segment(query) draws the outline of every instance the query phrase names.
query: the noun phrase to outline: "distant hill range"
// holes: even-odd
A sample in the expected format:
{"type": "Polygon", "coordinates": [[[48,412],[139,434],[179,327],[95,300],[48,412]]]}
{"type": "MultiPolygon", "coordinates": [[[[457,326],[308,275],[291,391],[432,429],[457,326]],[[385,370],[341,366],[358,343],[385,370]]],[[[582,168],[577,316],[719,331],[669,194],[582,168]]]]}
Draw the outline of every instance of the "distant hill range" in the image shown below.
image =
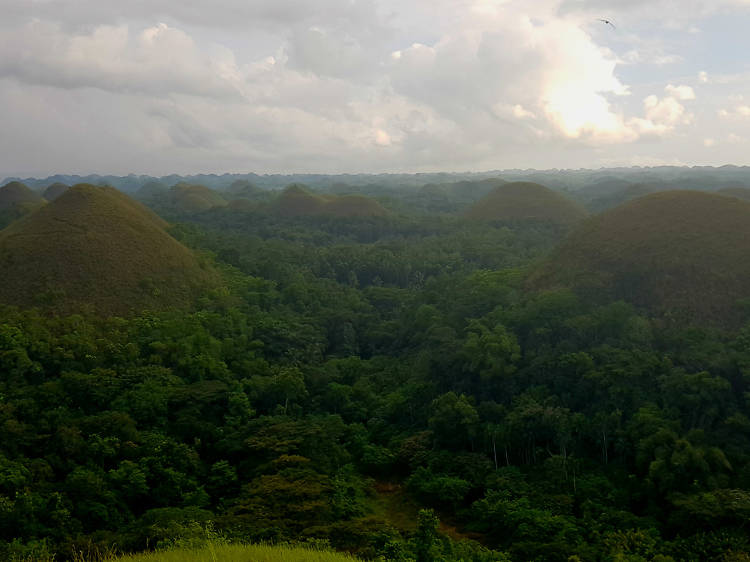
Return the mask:
{"type": "Polygon", "coordinates": [[[626,203],[589,219],[573,231],[531,277],[531,286],[537,288],[569,287],[593,300],[622,299],[644,308],[654,315],[670,317],[679,321],[695,321],[723,325],[735,324],[740,315],[739,300],[750,298],[750,203],[731,197],[701,192],[676,190],[651,194],[626,203]]]}
{"type": "Polygon", "coordinates": [[[218,276],[207,266],[202,266],[193,253],[166,232],[167,223],[142,205],[115,189],[82,184],[74,186],[52,201],[0,231],[0,269],[4,281],[0,285],[0,302],[23,307],[39,306],[48,310],[63,312],[90,310],[106,315],[115,314],[122,315],[145,309],[156,310],[174,307],[187,307],[203,289],[216,283],[218,276]]]}
{"type": "Polygon", "coordinates": [[[469,208],[465,213],[465,217],[476,220],[499,221],[529,221],[562,225],[570,225],[583,219],[587,214],[586,210],[577,203],[546,187],[532,182],[512,182],[499,185],[469,208]]]}
{"type": "Polygon", "coordinates": [[[69,185],[84,183],[113,186],[127,193],[134,193],[147,183],[155,182],[168,186],[182,183],[205,186],[219,191],[228,190],[234,182],[244,181],[266,190],[280,190],[293,183],[308,185],[316,190],[335,192],[337,185],[344,185],[348,191],[355,187],[364,194],[372,195],[372,187],[400,192],[416,190],[427,184],[448,184],[466,181],[473,182],[499,177],[506,181],[528,181],[538,183],[557,191],[579,192],[589,198],[582,190],[592,187],[596,197],[613,182],[621,188],[628,185],[658,183],[678,188],[715,191],[724,187],[750,186],[750,166],[729,166],[717,167],[702,166],[686,167],[672,166],[553,170],[510,169],[479,172],[370,174],[264,174],[248,173],[151,176],[130,174],[125,176],[103,175],[55,175],[44,178],[28,178],[10,177],[1,182],[19,181],[36,190],[42,190],[57,182],[69,185]]]}

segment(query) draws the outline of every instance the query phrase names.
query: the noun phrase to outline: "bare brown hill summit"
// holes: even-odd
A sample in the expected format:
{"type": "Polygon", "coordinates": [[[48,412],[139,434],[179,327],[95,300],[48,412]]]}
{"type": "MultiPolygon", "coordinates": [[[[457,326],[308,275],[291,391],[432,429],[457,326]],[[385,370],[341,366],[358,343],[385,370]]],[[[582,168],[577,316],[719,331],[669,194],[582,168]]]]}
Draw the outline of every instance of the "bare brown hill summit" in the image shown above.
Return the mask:
{"type": "Polygon", "coordinates": [[[733,325],[741,315],[736,301],[750,297],[750,203],[733,198],[698,191],[670,191],[652,194],[631,201],[586,221],[575,230],[570,235],[530,279],[531,285],[537,288],[569,287],[593,299],[622,299],[647,309],[650,313],[679,320],[708,322],[720,325],[733,325]]]}
{"type": "Polygon", "coordinates": [[[587,214],[584,208],[575,202],[568,199],[564,196],[542,185],[531,182],[512,182],[500,185],[474,204],[466,211],[465,216],[474,220],[521,221],[533,221],[565,225],[569,225],[583,219],[587,214]]]}
{"type": "Polygon", "coordinates": [[[166,232],[167,223],[140,204],[113,188],[81,184],[73,187],[55,200],[0,232],[0,269],[3,273],[3,282],[0,286],[0,302],[26,307],[37,306],[59,312],[66,312],[91,309],[101,314],[125,314],[144,309],[154,310],[187,306],[201,289],[215,282],[215,274],[207,267],[202,267],[193,253],[166,232]]]}

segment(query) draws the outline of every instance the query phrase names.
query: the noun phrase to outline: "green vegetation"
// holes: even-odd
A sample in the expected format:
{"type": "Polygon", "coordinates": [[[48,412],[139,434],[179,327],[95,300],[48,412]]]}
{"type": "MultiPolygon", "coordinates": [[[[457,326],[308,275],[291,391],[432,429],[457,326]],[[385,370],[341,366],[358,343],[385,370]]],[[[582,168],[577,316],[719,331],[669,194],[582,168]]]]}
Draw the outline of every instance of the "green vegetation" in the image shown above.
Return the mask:
{"type": "Polygon", "coordinates": [[[71,186],[58,182],[52,184],[45,189],[43,193],[43,197],[48,201],[53,201],[61,195],[70,189],[71,186]]]}
{"type": "Polygon", "coordinates": [[[192,185],[179,183],[170,189],[166,195],[168,204],[171,205],[180,211],[187,212],[203,211],[211,208],[224,206],[227,204],[223,197],[218,193],[202,185],[192,185]]]}
{"type": "MultiPolygon", "coordinates": [[[[0,559],[68,561],[120,551],[146,560],[235,559],[250,552],[294,553],[284,545],[304,543],[332,548],[360,559],[408,562],[649,561],[745,561],[750,554],[750,315],[746,305],[702,284],[716,270],[732,291],[731,277],[745,271],[748,203],[718,195],[671,192],[648,196],[585,222],[560,245],[562,225],[541,221],[480,221],[427,210],[441,205],[439,198],[416,205],[382,196],[392,211],[383,216],[277,215],[260,199],[199,211],[169,210],[171,238],[162,219],[112,189],[78,186],[0,233],[0,251],[13,250],[2,269],[14,283],[18,262],[77,264],[50,285],[52,290],[78,275],[87,298],[68,285],[56,294],[56,307],[11,296],[0,307],[0,559]],[[153,248],[187,257],[173,269],[157,269],[148,308],[133,309],[143,291],[123,285],[148,263],[170,263],[153,248]],[[180,298],[180,283],[203,276],[216,281],[194,299],[180,298]],[[647,298],[667,285],[671,319],[647,298]],[[569,278],[555,279],[550,263],[573,268],[569,278]],[[621,262],[644,276],[604,286],[627,272],[621,262]],[[83,302],[105,303],[102,308],[68,310],[83,302]],[[710,308],[712,323],[692,314],[710,308]],[[703,309],[682,303],[689,293],[703,309]]],[[[452,196],[452,188],[441,191],[448,210],[475,195],[452,196]]],[[[31,265],[19,287],[36,283],[31,265]]]]}
{"type": "Polygon", "coordinates": [[[734,197],[745,200],[750,200],[750,188],[742,187],[736,187],[732,188],[724,188],[718,191],[718,194],[727,196],[734,197]]]}
{"type": "Polygon", "coordinates": [[[376,200],[360,195],[316,195],[299,185],[293,185],[286,188],[272,203],[271,208],[273,213],[283,217],[314,216],[355,217],[377,217],[386,215],[387,211],[376,200]]]}
{"type": "Polygon", "coordinates": [[[203,562],[207,561],[216,562],[355,562],[357,559],[349,555],[311,548],[278,546],[210,544],[196,549],[181,548],[154,553],[125,556],[116,558],[111,562],[203,562]]]}
{"type": "Polygon", "coordinates": [[[600,302],[622,299],[647,309],[657,316],[669,316],[678,321],[692,320],[735,324],[742,319],[742,310],[736,306],[738,300],[750,297],[750,204],[736,199],[706,193],[686,191],[671,191],[654,194],[637,199],[591,219],[572,234],[553,254],[548,262],[538,273],[534,284],[539,287],[565,286],[574,288],[582,295],[600,302]]]}
{"type": "Polygon", "coordinates": [[[487,195],[470,207],[466,212],[466,216],[471,219],[505,221],[532,221],[562,225],[570,225],[583,219],[586,215],[585,209],[562,195],[536,183],[528,182],[513,182],[500,185],[494,189],[487,195]]]}
{"type": "Polygon", "coordinates": [[[15,181],[0,187],[0,230],[15,220],[37,209],[45,204],[45,200],[22,183],[15,181]]]}
{"type": "Polygon", "coordinates": [[[200,265],[194,254],[165,232],[167,224],[149,210],[112,188],[77,185],[55,200],[0,232],[0,268],[3,272],[3,283],[0,287],[0,302],[25,306],[36,305],[61,312],[80,311],[89,306],[103,314],[126,314],[133,310],[160,309],[186,305],[211,282],[212,273],[200,265]]]}

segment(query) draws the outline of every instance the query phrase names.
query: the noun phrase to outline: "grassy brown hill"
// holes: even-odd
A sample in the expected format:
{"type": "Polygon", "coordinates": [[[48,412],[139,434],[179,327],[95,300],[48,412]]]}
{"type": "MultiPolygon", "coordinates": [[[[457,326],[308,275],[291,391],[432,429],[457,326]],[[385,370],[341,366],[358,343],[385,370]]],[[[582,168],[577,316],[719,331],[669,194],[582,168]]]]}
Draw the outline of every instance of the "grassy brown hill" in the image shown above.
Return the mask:
{"type": "Polygon", "coordinates": [[[214,281],[214,273],[200,265],[194,254],[166,232],[167,223],[140,204],[115,189],[82,184],[75,186],[55,200],[0,232],[0,269],[3,273],[3,282],[0,286],[0,302],[27,307],[36,305],[61,313],[91,308],[101,314],[127,314],[133,311],[187,306],[201,289],[214,281]]]}
{"type": "Polygon", "coordinates": [[[300,185],[294,184],[285,188],[272,203],[272,208],[275,213],[284,216],[301,216],[322,214],[322,209],[325,205],[326,201],[323,197],[312,193],[300,185]]]}
{"type": "Polygon", "coordinates": [[[735,197],[739,199],[746,200],[750,200],[750,188],[742,187],[734,187],[732,188],[728,188],[720,189],[717,193],[724,196],[735,197]]]}
{"type": "Polygon", "coordinates": [[[172,187],[167,194],[169,204],[182,211],[189,212],[198,212],[207,210],[216,207],[221,207],[226,206],[227,202],[219,193],[205,186],[180,183],[172,187]]]}
{"type": "Polygon", "coordinates": [[[468,218],[478,220],[518,221],[533,221],[563,225],[570,225],[583,219],[586,215],[585,209],[576,203],[542,185],[530,182],[513,182],[500,185],[470,207],[464,215],[468,218]]]}
{"type": "Polygon", "coordinates": [[[48,201],[52,201],[70,189],[70,186],[59,182],[56,182],[47,187],[43,193],[43,197],[48,201]]]}
{"type": "Polygon", "coordinates": [[[364,217],[381,216],[388,214],[387,210],[374,199],[360,195],[341,195],[343,196],[313,194],[300,185],[295,184],[289,186],[280,193],[276,200],[272,202],[271,208],[276,214],[287,217],[302,216],[364,217]]]}
{"type": "Polygon", "coordinates": [[[15,220],[29,213],[45,204],[45,200],[40,196],[24,184],[16,181],[14,181],[0,187],[0,230],[15,220]]]}
{"type": "Polygon", "coordinates": [[[31,206],[38,206],[44,203],[44,199],[24,184],[16,181],[14,181],[0,187],[0,210],[4,210],[12,207],[31,206]]]}
{"type": "Polygon", "coordinates": [[[738,299],[750,297],[750,204],[737,199],[696,191],[669,191],[648,195],[629,202],[586,221],[573,232],[531,278],[531,285],[537,288],[570,287],[594,299],[623,299],[646,309],[658,316],[665,315],[681,320],[703,321],[724,325],[733,324],[739,313],[735,305],[738,299]]]}

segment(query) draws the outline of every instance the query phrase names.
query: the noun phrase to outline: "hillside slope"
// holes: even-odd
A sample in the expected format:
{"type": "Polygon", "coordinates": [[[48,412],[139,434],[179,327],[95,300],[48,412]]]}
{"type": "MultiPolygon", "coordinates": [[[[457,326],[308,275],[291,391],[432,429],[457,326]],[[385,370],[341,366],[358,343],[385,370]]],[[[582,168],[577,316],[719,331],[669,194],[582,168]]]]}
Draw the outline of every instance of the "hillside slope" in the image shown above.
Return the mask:
{"type": "Polygon", "coordinates": [[[29,213],[45,204],[45,200],[40,196],[24,184],[16,181],[14,181],[0,187],[0,230],[15,220],[29,213]]]}
{"type": "Polygon", "coordinates": [[[737,315],[736,300],[750,297],[750,204],[737,199],[696,191],[672,191],[653,194],[634,200],[588,220],[571,234],[531,278],[532,287],[568,286],[593,298],[620,298],[646,308],[654,314],[724,324],[733,322],[737,315]]]}
{"type": "Polygon", "coordinates": [[[585,209],[576,203],[542,185],[530,182],[513,182],[498,186],[468,209],[465,214],[467,218],[478,220],[517,221],[534,221],[564,225],[568,225],[583,219],[586,215],[585,209]]]}
{"type": "Polygon", "coordinates": [[[169,235],[165,230],[167,223],[138,203],[113,188],[77,185],[52,202],[0,232],[0,268],[3,272],[4,283],[0,287],[0,302],[24,307],[38,305],[58,311],[67,311],[91,308],[102,314],[126,314],[134,310],[186,306],[200,289],[212,281],[213,274],[200,266],[192,252],[169,235]]]}
{"type": "Polygon", "coordinates": [[[294,184],[284,189],[272,203],[271,208],[275,214],[286,217],[305,216],[361,217],[383,216],[389,213],[377,200],[361,195],[329,195],[323,196],[312,193],[300,185],[294,184]]]}

